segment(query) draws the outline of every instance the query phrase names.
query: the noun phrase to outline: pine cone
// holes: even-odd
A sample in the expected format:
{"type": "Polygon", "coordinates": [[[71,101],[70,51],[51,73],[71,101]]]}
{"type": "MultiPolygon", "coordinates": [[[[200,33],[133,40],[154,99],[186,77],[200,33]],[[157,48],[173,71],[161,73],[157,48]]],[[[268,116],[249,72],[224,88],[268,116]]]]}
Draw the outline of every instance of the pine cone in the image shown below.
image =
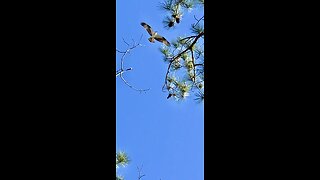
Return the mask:
{"type": "Polygon", "coordinates": [[[168,25],[170,27],[174,26],[174,21],[170,21],[168,25]]]}

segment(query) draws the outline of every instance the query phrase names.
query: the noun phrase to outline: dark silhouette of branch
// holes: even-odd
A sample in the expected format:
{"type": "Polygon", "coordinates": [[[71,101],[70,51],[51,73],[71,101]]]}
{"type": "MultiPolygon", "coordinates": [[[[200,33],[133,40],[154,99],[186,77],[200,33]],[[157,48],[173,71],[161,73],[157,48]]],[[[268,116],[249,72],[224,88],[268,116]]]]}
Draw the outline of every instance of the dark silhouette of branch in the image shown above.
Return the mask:
{"type": "Polygon", "coordinates": [[[119,70],[116,72],[116,76],[120,75],[120,74],[125,72],[128,71],[132,70],[132,68],[128,68],[125,70],[119,70]]]}
{"type": "Polygon", "coordinates": [[[203,16],[199,19],[198,20],[194,14],[195,21],[196,20],[197,21],[195,25],[193,26],[195,26],[202,20],[204,20],[204,16],[203,16]]]}
{"type": "Polygon", "coordinates": [[[190,36],[180,39],[180,41],[182,41],[186,39],[187,39],[187,41],[192,38],[198,37],[195,35],[194,36],[190,36]]]}
{"type": "Polygon", "coordinates": [[[123,73],[126,72],[133,70],[134,69],[130,67],[128,68],[124,68],[124,62],[126,55],[130,53],[133,49],[139,46],[143,46],[140,43],[141,40],[143,36],[143,34],[142,34],[138,43],[134,43],[136,42],[132,39],[133,42],[131,46],[129,45],[131,44],[127,43],[123,38],[124,43],[128,46],[129,46],[125,51],[121,51],[117,49],[115,51],[123,55],[121,57],[120,67],[121,68],[116,71],[116,77],[119,76],[124,83],[129,87],[134,90],[141,92],[144,92],[149,90],[149,88],[147,89],[139,89],[135,87],[126,81],[124,77],[123,78],[123,73]]]}
{"type": "MultiPolygon", "coordinates": [[[[161,53],[164,55],[164,61],[168,63],[167,70],[165,74],[165,81],[162,90],[169,93],[167,99],[174,96],[176,100],[184,99],[189,95],[188,91],[192,91],[195,95],[199,95],[200,98],[204,97],[204,59],[203,60],[204,55],[203,46],[200,45],[204,39],[204,28],[203,24],[204,20],[204,15],[200,16],[200,18],[193,14],[195,21],[191,25],[190,32],[191,30],[191,35],[182,37],[178,36],[177,39],[172,42],[173,46],[168,48],[160,48],[161,53]]],[[[160,4],[160,8],[168,13],[163,21],[165,27],[169,29],[177,24],[181,23],[182,16],[187,15],[186,11],[190,12],[194,7],[203,9],[204,0],[163,0],[160,4]]]]}
{"type": "Polygon", "coordinates": [[[169,63],[165,78],[165,83],[164,87],[165,85],[168,89],[169,88],[168,83],[168,75],[170,71],[171,66],[174,61],[182,56],[182,54],[186,53],[189,49],[192,53],[192,48],[198,40],[198,39],[204,35],[204,32],[202,32],[196,36],[193,41],[186,49],[179,53],[177,55],[170,58],[170,63],[169,63]]]}
{"type": "Polygon", "coordinates": [[[141,174],[143,165],[142,164],[140,169],[137,165],[138,175],[138,180],[142,180],[140,179],[145,176],[145,174],[141,174]]]}

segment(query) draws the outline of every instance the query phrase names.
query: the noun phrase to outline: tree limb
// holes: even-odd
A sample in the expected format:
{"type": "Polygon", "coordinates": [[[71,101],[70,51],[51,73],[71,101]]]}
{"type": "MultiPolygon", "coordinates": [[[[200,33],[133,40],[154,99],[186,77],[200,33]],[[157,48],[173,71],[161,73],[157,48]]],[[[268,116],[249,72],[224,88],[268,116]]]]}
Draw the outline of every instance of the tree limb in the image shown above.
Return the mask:
{"type": "MultiPolygon", "coordinates": [[[[137,91],[142,92],[147,91],[150,89],[140,89],[136,88],[130,84],[124,79],[123,74],[125,72],[132,70],[132,67],[124,69],[124,60],[126,55],[130,53],[130,51],[139,46],[143,46],[140,43],[140,42],[142,38],[143,34],[142,34],[138,43],[136,44],[134,40],[132,38],[133,43],[131,47],[127,48],[125,51],[121,51],[117,49],[116,48],[116,52],[122,54],[120,62],[120,69],[116,71],[116,77],[119,76],[120,76],[121,80],[129,87],[137,91]]],[[[123,38],[124,43],[130,46],[129,42],[128,44],[123,38]]]]}
{"type": "Polygon", "coordinates": [[[189,50],[193,51],[192,50],[192,48],[196,42],[197,42],[200,37],[204,35],[204,32],[202,32],[198,34],[193,41],[190,46],[189,46],[184,50],[175,56],[171,58],[170,63],[169,63],[165,78],[165,85],[163,85],[168,87],[167,81],[168,75],[170,71],[171,66],[174,61],[175,60],[180,57],[182,57],[180,56],[189,50]]]}

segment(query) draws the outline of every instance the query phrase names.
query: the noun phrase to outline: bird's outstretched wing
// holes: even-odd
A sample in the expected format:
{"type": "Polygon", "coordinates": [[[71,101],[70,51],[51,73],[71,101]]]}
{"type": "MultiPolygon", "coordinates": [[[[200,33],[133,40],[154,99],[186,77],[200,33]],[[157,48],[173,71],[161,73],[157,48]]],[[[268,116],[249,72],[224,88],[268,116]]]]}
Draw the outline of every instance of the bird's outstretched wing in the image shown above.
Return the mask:
{"type": "Polygon", "coordinates": [[[170,46],[170,44],[163,36],[157,35],[155,37],[156,40],[163,43],[168,46],[170,46]]]}
{"type": "Polygon", "coordinates": [[[170,43],[162,36],[155,33],[149,25],[143,22],[141,22],[141,24],[147,31],[150,35],[151,37],[149,39],[150,42],[154,42],[154,39],[165,44],[165,45],[170,46],[170,43]]]}
{"type": "Polygon", "coordinates": [[[147,24],[143,22],[141,24],[147,31],[150,35],[151,36],[155,35],[154,34],[154,32],[151,27],[147,24]]]}

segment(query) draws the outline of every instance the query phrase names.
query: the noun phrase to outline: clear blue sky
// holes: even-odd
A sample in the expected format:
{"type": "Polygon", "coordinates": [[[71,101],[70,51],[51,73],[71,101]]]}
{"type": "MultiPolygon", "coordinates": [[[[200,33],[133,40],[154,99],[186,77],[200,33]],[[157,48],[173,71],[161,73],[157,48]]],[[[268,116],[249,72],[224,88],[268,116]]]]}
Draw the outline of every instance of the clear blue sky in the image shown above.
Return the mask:
{"type": "MultiPolygon", "coordinates": [[[[133,70],[124,74],[127,81],[138,88],[150,88],[150,90],[144,93],[140,93],[131,89],[118,77],[116,80],[116,151],[123,150],[129,155],[131,162],[127,167],[118,169],[118,174],[122,175],[128,180],[137,180],[138,173],[137,167],[143,165],[142,171],[146,176],[141,180],[199,180],[204,179],[204,107],[203,103],[198,104],[192,97],[180,102],[166,99],[168,94],[162,91],[167,65],[163,60],[161,53],[158,49],[162,46],[159,42],[154,43],[150,43],[147,39],[149,35],[139,23],[146,22],[156,31],[170,41],[179,35],[191,35],[190,28],[190,24],[194,22],[193,13],[184,15],[182,23],[173,30],[168,30],[163,27],[162,21],[167,13],[160,10],[158,6],[161,1],[157,0],[116,0],[116,48],[119,50],[126,50],[127,46],[122,39],[123,38],[130,43],[132,38],[137,41],[143,33],[141,42],[144,46],[132,50],[125,60],[125,67],[132,67],[133,70]]],[[[120,68],[120,57],[117,53],[116,65],[116,69],[120,68]]],[[[201,11],[197,17],[204,15],[201,11]]]]}

